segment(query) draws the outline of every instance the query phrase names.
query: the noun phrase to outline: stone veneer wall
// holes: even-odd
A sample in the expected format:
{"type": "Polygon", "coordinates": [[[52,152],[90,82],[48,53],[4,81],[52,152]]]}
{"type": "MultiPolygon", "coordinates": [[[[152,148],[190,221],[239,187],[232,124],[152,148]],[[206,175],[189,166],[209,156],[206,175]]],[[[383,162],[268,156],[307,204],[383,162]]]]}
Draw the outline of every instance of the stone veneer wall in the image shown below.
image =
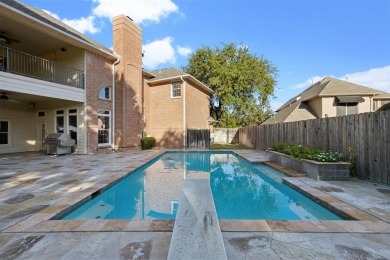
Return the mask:
{"type": "Polygon", "coordinates": [[[272,151],[267,151],[270,160],[284,166],[305,174],[309,177],[316,180],[333,181],[346,181],[350,179],[349,169],[350,163],[344,162],[320,162],[309,160],[304,159],[300,160],[284,154],[272,151]]]}

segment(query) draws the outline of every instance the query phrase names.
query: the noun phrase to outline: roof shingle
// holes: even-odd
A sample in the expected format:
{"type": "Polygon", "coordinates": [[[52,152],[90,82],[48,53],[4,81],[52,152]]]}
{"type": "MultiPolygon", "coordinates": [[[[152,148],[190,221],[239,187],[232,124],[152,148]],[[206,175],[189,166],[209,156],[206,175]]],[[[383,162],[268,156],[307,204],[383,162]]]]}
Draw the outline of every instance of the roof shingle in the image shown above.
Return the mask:
{"type": "Polygon", "coordinates": [[[151,81],[164,79],[183,76],[190,75],[186,73],[175,68],[164,68],[166,69],[161,69],[150,72],[156,76],[156,77],[151,80],[151,81]]]}

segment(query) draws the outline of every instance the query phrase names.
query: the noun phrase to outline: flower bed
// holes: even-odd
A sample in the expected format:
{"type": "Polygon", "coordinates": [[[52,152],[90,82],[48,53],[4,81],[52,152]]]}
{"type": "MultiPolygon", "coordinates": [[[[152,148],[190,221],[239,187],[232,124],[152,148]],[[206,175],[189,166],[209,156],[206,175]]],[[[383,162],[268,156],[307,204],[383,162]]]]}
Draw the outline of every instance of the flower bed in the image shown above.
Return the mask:
{"type": "Polygon", "coordinates": [[[339,162],[322,162],[306,159],[299,159],[292,156],[281,153],[274,151],[268,150],[270,160],[284,166],[305,174],[309,177],[316,180],[335,181],[346,181],[350,179],[349,169],[350,163],[338,161],[339,162]]]}
{"type": "Polygon", "coordinates": [[[326,151],[310,147],[305,147],[300,145],[285,143],[280,144],[276,144],[272,146],[271,150],[274,151],[289,155],[298,159],[307,159],[322,162],[334,162],[343,161],[344,157],[341,153],[330,151],[326,151]]]}

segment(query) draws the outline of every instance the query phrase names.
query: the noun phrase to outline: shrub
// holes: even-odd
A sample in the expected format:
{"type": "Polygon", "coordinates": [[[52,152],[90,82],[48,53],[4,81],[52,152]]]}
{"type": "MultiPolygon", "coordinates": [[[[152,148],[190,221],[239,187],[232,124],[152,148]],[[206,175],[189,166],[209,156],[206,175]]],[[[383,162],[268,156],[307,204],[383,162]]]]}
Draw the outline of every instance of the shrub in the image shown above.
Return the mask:
{"type": "Polygon", "coordinates": [[[355,176],[356,175],[356,171],[357,157],[356,153],[352,147],[348,147],[347,149],[348,155],[349,153],[348,161],[350,164],[349,171],[351,176],[355,176]]]}
{"type": "Polygon", "coordinates": [[[344,158],[343,154],[336,152],[330,151],[324,151],[319,149],[308,147],[304,147],[300,145],[292,144],[284,143],[286,144],[276,144],[272,146],[271,150],[293,156],[294,158],[301,159],[308,159],[323,162],[335,162],[342,161],[344,158]]]}
{"type": "Polygon", "coordinates": [[[142,150],[149,149],[151,149],[154,145],[155,147],[156,141],[156,139],[152,137],[145,137],[141,139],[141,144],[142,150]]]}

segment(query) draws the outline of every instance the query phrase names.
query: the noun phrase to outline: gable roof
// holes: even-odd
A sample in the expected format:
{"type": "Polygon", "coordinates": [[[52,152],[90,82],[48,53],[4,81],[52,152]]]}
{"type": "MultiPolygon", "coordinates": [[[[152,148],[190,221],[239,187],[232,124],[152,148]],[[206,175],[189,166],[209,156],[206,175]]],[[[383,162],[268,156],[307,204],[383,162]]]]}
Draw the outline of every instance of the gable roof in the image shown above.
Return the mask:
{"type": "MultiPolygon", "coordinates": [[[[330,77],[325,77],[324,79],[316,83],[292,99],[293,100],[300,98],[301,102],[310,100],[316,97],[336,96],[351,95],[352,92],[354,96],[362,96],[373,95],[386,94],[386,92],[381,91],[370,88],[353,83],[337,79],[330,77]]],[[[290,100],[276,111],[278,111],[287,105],[292,101],[290,100]]]]}
{"type": "Polygon", "coordinates": [[[48,27],[54,28],[59,32],[79,41],[80,42],[95,49],[103,52],[113,57],[117,57],[112,50],[93,40],[71,27],[61,21],[57,19],[45,12],[41,10],[15,0],[0,0],[0,5],[14,12],[20,13],[29,18],[35,20],[37,20],[48,27]]]}
{"type": "Polygon", "coordinates": [[[163,79],[172,78],[189,75],[189,74],[186,73],[175,68],[164,68],[166,69],[161,69],[150,72],[156,76],[153,80],[159,80],[163,79]]]}
{"type": "Polygon", "coordinates": [[[379,95],[384,97],[388,95],[388,93],[363,86],[353,83],[329,77],[325,77],[323,80],[319,81],[288,101],[275,111],[275,115],[266,120],[263,124],[268,124],[313,119],[317,118],[308,103],[308,101],[318,97],[350,96],[351,94],[355,96],[373,96],[379,95]]]}
{"type": "Polygon", "coordinates": [[[177,80],[185,79],[189,80],[197,85],[201,90],[210,95],[215,92],[206,85],[191,75],[172,67],[170,68],[161,69],[150,72],[150,73],[156,77],[153,78],[146,81],[150,84],[155,85],[157,84],[155,83],[171,82],[177,80]]]}

